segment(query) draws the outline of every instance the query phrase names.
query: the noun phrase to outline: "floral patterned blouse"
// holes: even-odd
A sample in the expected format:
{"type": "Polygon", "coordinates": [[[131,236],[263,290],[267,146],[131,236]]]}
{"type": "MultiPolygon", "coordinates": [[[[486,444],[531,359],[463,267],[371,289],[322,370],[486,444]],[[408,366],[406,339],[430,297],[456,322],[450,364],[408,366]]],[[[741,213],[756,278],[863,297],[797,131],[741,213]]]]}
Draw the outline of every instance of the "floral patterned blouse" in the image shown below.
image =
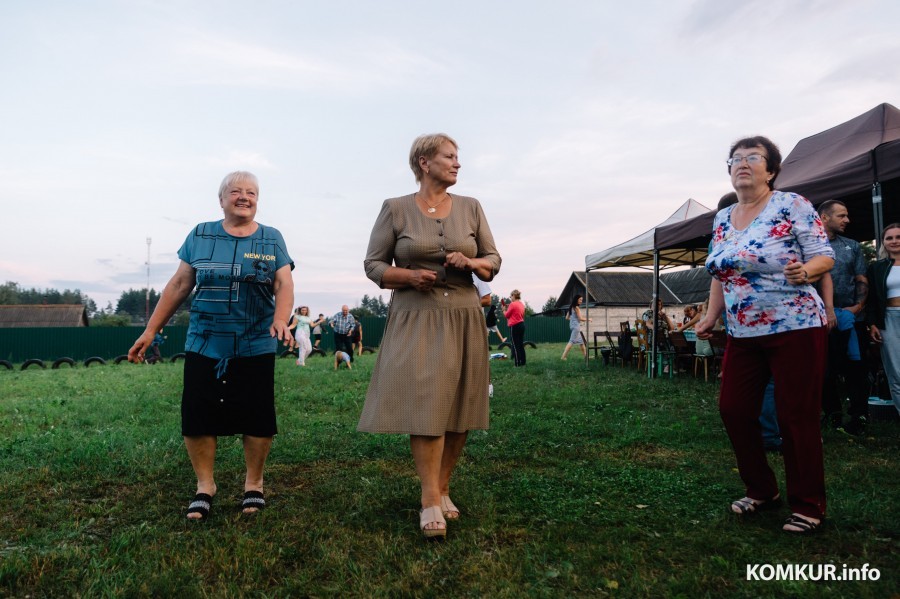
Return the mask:
{"type": "Polygon", "coordinates": [[[793,261],[807,262],[814,256],[835,257],[820,219],[807,199],[793,193],[774,191],[767,204],[756,218],[743,230],[736,229],[731,222],[732,206],[719,211],[714,222],[711,250],[706,262],[706,268],[723,286],[728,332],[735,337],[753,337],[822,326],[826,323],[824,304],[811,284],[796,286],[789,283],[783,273],[784,266],[793,261]]]}

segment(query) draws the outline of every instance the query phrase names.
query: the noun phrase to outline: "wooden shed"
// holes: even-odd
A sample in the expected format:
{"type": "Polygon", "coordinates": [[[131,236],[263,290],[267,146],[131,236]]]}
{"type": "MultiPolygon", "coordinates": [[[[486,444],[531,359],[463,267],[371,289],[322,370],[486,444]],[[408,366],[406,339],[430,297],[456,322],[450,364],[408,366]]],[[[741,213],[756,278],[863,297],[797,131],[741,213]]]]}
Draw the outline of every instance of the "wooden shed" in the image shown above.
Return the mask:
{"type": "MultiPolygon", "coordinates": [[[[565,314],[575,294],[585,295],[585,282],[588,281],[588,297],[584,299],[589,305],[590,317],[592,321],[587,330],[618,330],[620,322],[627,321],[632,322],[648,309],[653,287],[653,273],[636,271],[623,272],[603,271],[574,271],[557,299],[555,315],[565,314]]],[[[680,323],[682,316],[681,311],[684,306],[701,303],[708,297],[711,277],[703,267],[667,272],[660,275],[660,298],[675,321],[680,323]]]]}
{"type": "Polygon", "coordinates": [[[81,304],[58,304],[54,305],[0,305],[0,328],[49,327],[87,327],[89,323],[85,306],[81,304]]]}

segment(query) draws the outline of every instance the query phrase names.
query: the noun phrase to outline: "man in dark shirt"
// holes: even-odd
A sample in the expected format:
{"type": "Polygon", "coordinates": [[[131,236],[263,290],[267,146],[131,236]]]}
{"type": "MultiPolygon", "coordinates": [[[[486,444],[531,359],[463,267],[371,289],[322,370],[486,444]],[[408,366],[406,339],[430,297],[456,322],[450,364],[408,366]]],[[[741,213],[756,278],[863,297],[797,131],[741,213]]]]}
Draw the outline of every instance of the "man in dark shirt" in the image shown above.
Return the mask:
{"type": "Polygon", "coordinates": [[[831,330],[829,337],[828,365],[823,392],[823,409],[828,423],[833,427],[855,435],[863,435],[866,421],[868,391],[862,357],[866,339],[864,327],[858,327],[868,294],[868,282],[865,275],[866,266],[860,244],[841,235],[849,223],[848,211],[844,204],[834,199],[820,204],[818,211],[835,254],[835,262],[830,274],[831,286],[824,280],[821,288],[831,330]],[[848,411],[850,418],[848,424],[843,423],[841,400],[838,391],[838,376],[843,373],[850,404],[848,411]]]}

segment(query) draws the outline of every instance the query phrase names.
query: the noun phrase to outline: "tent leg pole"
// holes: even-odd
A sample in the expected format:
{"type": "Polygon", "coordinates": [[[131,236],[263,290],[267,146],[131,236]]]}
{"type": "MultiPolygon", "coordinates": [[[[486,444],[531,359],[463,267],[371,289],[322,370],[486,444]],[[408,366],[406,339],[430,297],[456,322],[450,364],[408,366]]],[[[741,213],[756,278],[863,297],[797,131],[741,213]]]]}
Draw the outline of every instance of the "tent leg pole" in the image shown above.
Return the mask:
{"type": "Polygon", "coordinates": [[[587,341],[590,337],[591,330],[590,329],[590,319],[588,289],[589,271],[585,270],[585,293],[584,295],[585,309],[586,327],[587,335],[585,335],[585,348],[584,363],[587,368],[589,365],[589,351],[587,345],[587,341]]]}
{"type": "Polygon", "coordinates": [[[879,182],[874,182],[872,189],[873,221],[874,221],[875,233],[874,237],[875,241],[876,253],[881,248],[882,242],[882,231],[884,226],[883,217],[883,206],[881,190],[881,186],[879,182]]]}
{"type": "Polygon", "coordinates": [[[652,328],[651,349],[651,358],[649,366],[648,378],[656,378],[657,350],[657,336],[660,332],[657,329],[657,325],[658,319],[656,314],[657,310],[659,294],[659,254],[658,250],[654,250],[654,268],[653,287],[651,307],[652,328]]]}

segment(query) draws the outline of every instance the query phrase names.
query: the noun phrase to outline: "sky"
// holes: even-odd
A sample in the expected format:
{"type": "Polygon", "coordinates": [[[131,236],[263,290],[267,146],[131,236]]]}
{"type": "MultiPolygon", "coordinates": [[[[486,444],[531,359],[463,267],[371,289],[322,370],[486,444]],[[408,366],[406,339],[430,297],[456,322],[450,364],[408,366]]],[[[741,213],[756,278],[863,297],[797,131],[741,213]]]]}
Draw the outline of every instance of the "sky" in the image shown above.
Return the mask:
{"type": "Polygon", "coordinates": [[[885,102],[900,106],[900,4],[893,0],[805,0],[724,2],[720,0],[503,2],[461,0],[450,3],[260,0],[255,2],[132,0],[33,1],[6,0],[0,4],[0,74],[6,83],[1,98],[0,180],[6,191],[0,240],[0,282],[13,281],[26,288],[81,289],[102,308],[128,290],[146,288],[149,237],[150,286],[159,291],[176,270],[178,249],[194,224],[222,218],[216,192],[226,172],[249,169],[261,180],[257,221],[280,229],[294,262],[295,303],[329,315],[367,295],[390,297],[364,276],[363,263],[370,232],[383,200],[417,190],[407,157],[414,137],[442,131],[457,139],[462,170],[453,192],[480,199],[504,262],[491,287],[502,297],[515,287],[535,310],[561,292],[572,271],[584,269],[584,256],[628,240],[664,220],[690,197],[711,208],[730,187],[725,161],[730,143],[745,135],[768,135],[786,156],[799,140],[834,126],[885,102]]]}

